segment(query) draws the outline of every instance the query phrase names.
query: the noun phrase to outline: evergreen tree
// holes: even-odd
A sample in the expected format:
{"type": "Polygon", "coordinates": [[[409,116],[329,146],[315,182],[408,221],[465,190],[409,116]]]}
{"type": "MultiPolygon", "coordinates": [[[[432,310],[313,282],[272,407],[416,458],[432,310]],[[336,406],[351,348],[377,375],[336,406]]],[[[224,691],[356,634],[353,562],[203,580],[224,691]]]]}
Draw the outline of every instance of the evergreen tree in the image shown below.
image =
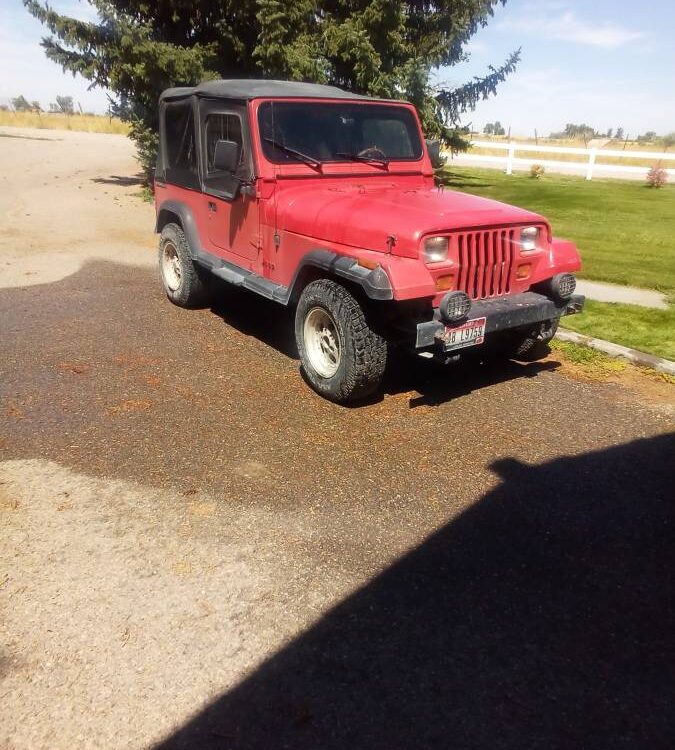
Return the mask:
{"type": "Polygon", "coordinates": [[[11,99],[12,106],[16,112],[26,112],[31,111],[31,106],[27,99],[23,95],[19,95],[18,97],[11,99]]]}
{"type": "Polygon", "coordinates": [[[63,113],[69,115],[74,113],[74,104],[72,96],[67,96],[57,95],[54,110],[55,111],[63,113]]]}
{"type": "Polygon", "coordinates": [[[593,127],[585,124],[578,124],[568,123],[566,126],[564,131],[550,134],[550,138],[555,139],[576,139],[580,138],[584,140],[584,142],[599,135],[593,127]]]}
{"type": "Polygon", "coordinates": [[[664,151],[668,151],[668,149],[675,145],[675,131],[663,136],[659,140],[664,149],[664,151]]]}
{"type": "Polygon", "coordinates": [[[157,147],[157,98],[163,89],[175,85],[191,85],[213,78],[265,77],[330,83],[357,93],[407,99],[417,105],[427,137],[440,137],[453,148],[465,147],[458,124],[461,114],[495,92],[499,83],[515,69],[520,51],[513,52],[499,68],[490,66],[485,75],[456,88],[433,83],[433,70],[466,60],[465,45],[477,30],[488,23],[495,6],[507,0],[217,0],[88,0],[98,13],[98,22],[80,21],[57,13],[43,0],[24,0],[25,7],[52,32],[41,43],[48,57],[69,70],[114,93],[116,113],[131,124],[131,132],[147,175],[152,171],[157,147]]]}

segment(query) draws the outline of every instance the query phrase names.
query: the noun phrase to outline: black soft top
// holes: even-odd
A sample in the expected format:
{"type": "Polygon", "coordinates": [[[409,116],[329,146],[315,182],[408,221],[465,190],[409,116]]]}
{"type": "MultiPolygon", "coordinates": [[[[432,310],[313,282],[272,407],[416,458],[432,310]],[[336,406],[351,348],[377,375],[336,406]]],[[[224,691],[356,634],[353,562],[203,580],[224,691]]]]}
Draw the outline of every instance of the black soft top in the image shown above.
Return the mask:
{"type": "Polygon", "coordinates": [[[251,79],[221,79],[203,82],[193,87],[176,87],[165,90],[160,97],[160,101],[172,100],[188,97],[192,95],[243,100],[250,100],[258,98],[308,98],[389,101],[393,100],[377,99],[345,91],[337,87],[310,83],[271,80],[251,79]]]}

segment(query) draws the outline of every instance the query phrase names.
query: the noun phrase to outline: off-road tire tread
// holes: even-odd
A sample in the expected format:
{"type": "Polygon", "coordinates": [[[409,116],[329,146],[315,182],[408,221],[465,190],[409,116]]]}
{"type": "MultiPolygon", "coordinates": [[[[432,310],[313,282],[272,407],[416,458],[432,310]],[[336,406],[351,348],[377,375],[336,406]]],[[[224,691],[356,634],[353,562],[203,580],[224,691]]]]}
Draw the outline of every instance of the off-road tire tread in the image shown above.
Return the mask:
{"type": "Polygon", "coordinates": [[[162,230],[160,237],[158,257],[160,280],[169,300],[178,306],[186,308],[193,308],[203,306],[209,301],[210,289],[206,273],[197,267],[192,258],[187,240],[181,227],[175,223],[168,223],[162,230]],[[176,247],[181,263],[181,284],[176,291],[169,290],[164,282],[162,274],[162,256],[164,243],[169,239],[176,247]]]}
{"type": "Polygon", "coordinates": [[[312,386],[323,396],[338,403],[346,403],[361,400],[372,394],[381,383],[387,365],[387,341],[370,326],[365,309],[346,287],[329,279],[320,279],[307,285],[303,291],[298,304],[295,323],[296,339],[305,374],[312,386]],[[304,318],[307,312],[314,306],[324,306],[343,330],[343,363],[334,378],[324,379],[314,373],[304,354],[303,337],[304,318]]]}

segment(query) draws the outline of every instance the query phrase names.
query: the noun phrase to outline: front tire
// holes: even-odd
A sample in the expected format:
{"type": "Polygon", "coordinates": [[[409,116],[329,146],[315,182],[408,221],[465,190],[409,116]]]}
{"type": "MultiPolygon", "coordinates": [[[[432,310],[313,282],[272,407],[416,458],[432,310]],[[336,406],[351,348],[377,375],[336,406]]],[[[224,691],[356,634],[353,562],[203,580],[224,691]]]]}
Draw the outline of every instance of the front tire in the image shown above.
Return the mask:
{"type": "Polygon", "coordinates": [[[208,300],[208,284],[203,272],[197,267],[192,259],[186,237],[181,227],[174,223],[169,223],[163,228],[160,237],[158,260],[161,281],[166,294],[170,301],[179,306],[190,308],[204,305],[208,300]]]}
{"type": "Polygon", "coordinates": [[[343,286],[329,279],[322,279],[308,284],[303,291],[296,309],[295,324],[296,343],[305,375],[311,386],[322,396],[337,403],[347,403],[365,398],[376,390],[382,381],[387,362],[387,345],[385,339],[370,326],[363,308],[355,297],[343,286]]]}

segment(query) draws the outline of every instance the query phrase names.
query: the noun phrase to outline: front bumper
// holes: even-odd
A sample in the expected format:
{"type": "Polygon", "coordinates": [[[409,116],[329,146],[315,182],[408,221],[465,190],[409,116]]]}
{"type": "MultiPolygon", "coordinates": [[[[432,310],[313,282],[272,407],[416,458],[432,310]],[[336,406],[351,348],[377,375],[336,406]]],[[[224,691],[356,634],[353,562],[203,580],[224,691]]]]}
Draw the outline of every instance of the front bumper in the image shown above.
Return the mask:
{"type": "MultiPolygon", "coordinates": [[[[521,294],[473,302],[468,319],[486,318],[486,335],[520,327],[526,326],[580,312],[583,308],[585,297],[581,295],[573,295],[567,300],[559,302],[537,292],[526,292],[521,294]]],[[[417,324],[416,348],[420,349],[443,344],[443,335],[447,327],[456,327],[441,321],[439,311],[435,308],[433,320],[417,324]]]]}

